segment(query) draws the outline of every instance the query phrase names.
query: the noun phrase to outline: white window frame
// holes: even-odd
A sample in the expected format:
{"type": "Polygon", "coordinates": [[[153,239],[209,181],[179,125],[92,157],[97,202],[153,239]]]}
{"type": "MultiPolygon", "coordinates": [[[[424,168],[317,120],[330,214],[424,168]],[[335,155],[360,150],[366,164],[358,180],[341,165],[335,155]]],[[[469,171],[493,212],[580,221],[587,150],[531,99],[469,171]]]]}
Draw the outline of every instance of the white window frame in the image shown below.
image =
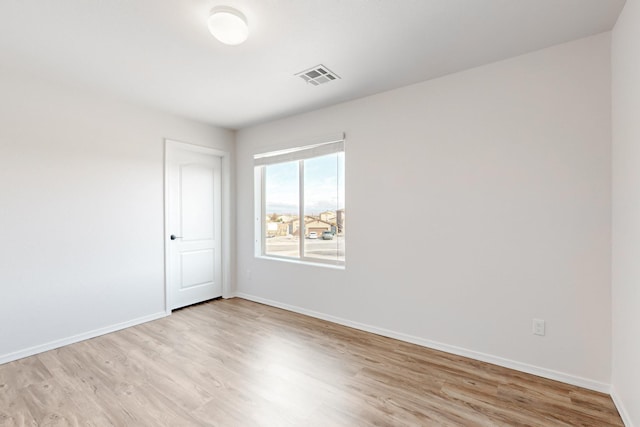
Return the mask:
{"type": "Polygon", "coordinates": [[[335,135],[319,138],[312,142],[307,142],[307,145],[290,149],[266,152],[254,155],[254,179],[255,201],[255,256],[259,258],[273,259],[291,262],[341,268],[345,268],[345,261],[337,260],[330,260],[304,256],[304,249],[306,231],[304,221],[304,161],[326,155],[345,152],[345,136],[343,132],[335,135]],[[298,187],[299,205],[298,211],[299,229],[299,246],[298,251],[299,257],[290,257],[271,254],[266,254],[266,224],[265,187],[266,166],[293,161],[298,161],[298,175],[299,183],[298,187]]]}

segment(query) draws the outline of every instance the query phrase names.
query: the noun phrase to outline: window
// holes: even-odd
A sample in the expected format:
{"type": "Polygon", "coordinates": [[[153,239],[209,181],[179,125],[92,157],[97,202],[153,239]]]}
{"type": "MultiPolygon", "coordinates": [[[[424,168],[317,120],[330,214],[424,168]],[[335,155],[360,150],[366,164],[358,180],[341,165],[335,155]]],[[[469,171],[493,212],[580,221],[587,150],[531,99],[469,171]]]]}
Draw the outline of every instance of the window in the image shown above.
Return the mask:
{"type": "Polygon", "coordinates": [[[345,167],[344,136],[340,135],[326,142],[288,150],[259,154],[254,157],[256,184],[256,255],[338,265],[345,265],[345,182],[344,175],[345,167]]]}

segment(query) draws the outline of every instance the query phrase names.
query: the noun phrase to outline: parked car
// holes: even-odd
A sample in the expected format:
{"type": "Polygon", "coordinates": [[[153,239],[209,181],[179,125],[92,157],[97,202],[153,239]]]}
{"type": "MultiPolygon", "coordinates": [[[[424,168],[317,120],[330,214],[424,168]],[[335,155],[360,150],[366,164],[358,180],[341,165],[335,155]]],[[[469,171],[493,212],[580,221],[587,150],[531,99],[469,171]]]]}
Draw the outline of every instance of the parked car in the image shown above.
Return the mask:
{"type": "Polygon", "coordinates": [[[334,236],[334,234],[330,231],[324,231],[322,234],[322,239],[325,240],[332,240],[334,236]]]}
{"type": "Polygon", "coordinates": [[[317,239],[318,237],[318,236],[317,232],[310,232],[308,235],[308,239],[317,239]]]}

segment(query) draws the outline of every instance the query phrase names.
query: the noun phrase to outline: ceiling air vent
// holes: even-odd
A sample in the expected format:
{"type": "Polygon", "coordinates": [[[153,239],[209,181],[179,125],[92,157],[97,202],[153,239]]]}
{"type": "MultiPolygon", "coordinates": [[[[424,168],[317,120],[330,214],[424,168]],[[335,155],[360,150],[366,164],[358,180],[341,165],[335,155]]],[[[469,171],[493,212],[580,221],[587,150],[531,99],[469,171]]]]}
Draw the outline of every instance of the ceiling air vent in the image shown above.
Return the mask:
{"type": "Polygon", "coordinates": [[[340,78],[338,75],[330,70],[324,65],[321,64],[296,74],[295,75],[300,77],[306,82],[315,86],[322,84],[327,83],[340,78]]]}

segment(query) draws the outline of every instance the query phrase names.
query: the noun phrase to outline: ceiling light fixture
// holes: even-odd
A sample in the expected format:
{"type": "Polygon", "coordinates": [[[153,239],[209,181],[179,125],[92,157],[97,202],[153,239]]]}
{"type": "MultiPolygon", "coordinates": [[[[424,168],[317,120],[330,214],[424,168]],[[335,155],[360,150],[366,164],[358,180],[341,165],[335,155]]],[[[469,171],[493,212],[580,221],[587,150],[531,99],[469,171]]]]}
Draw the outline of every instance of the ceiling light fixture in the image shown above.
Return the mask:
{"type": "Polygon", "coordinates": [[[238,45],[244,42],[248,37],[249,32],[246,17],[239,11],[233,8],[225,6],[219,6],[212,9],[208,21],[208,26],[209,30],[214,37],[221,42],[228,45],[238,45]]]}

